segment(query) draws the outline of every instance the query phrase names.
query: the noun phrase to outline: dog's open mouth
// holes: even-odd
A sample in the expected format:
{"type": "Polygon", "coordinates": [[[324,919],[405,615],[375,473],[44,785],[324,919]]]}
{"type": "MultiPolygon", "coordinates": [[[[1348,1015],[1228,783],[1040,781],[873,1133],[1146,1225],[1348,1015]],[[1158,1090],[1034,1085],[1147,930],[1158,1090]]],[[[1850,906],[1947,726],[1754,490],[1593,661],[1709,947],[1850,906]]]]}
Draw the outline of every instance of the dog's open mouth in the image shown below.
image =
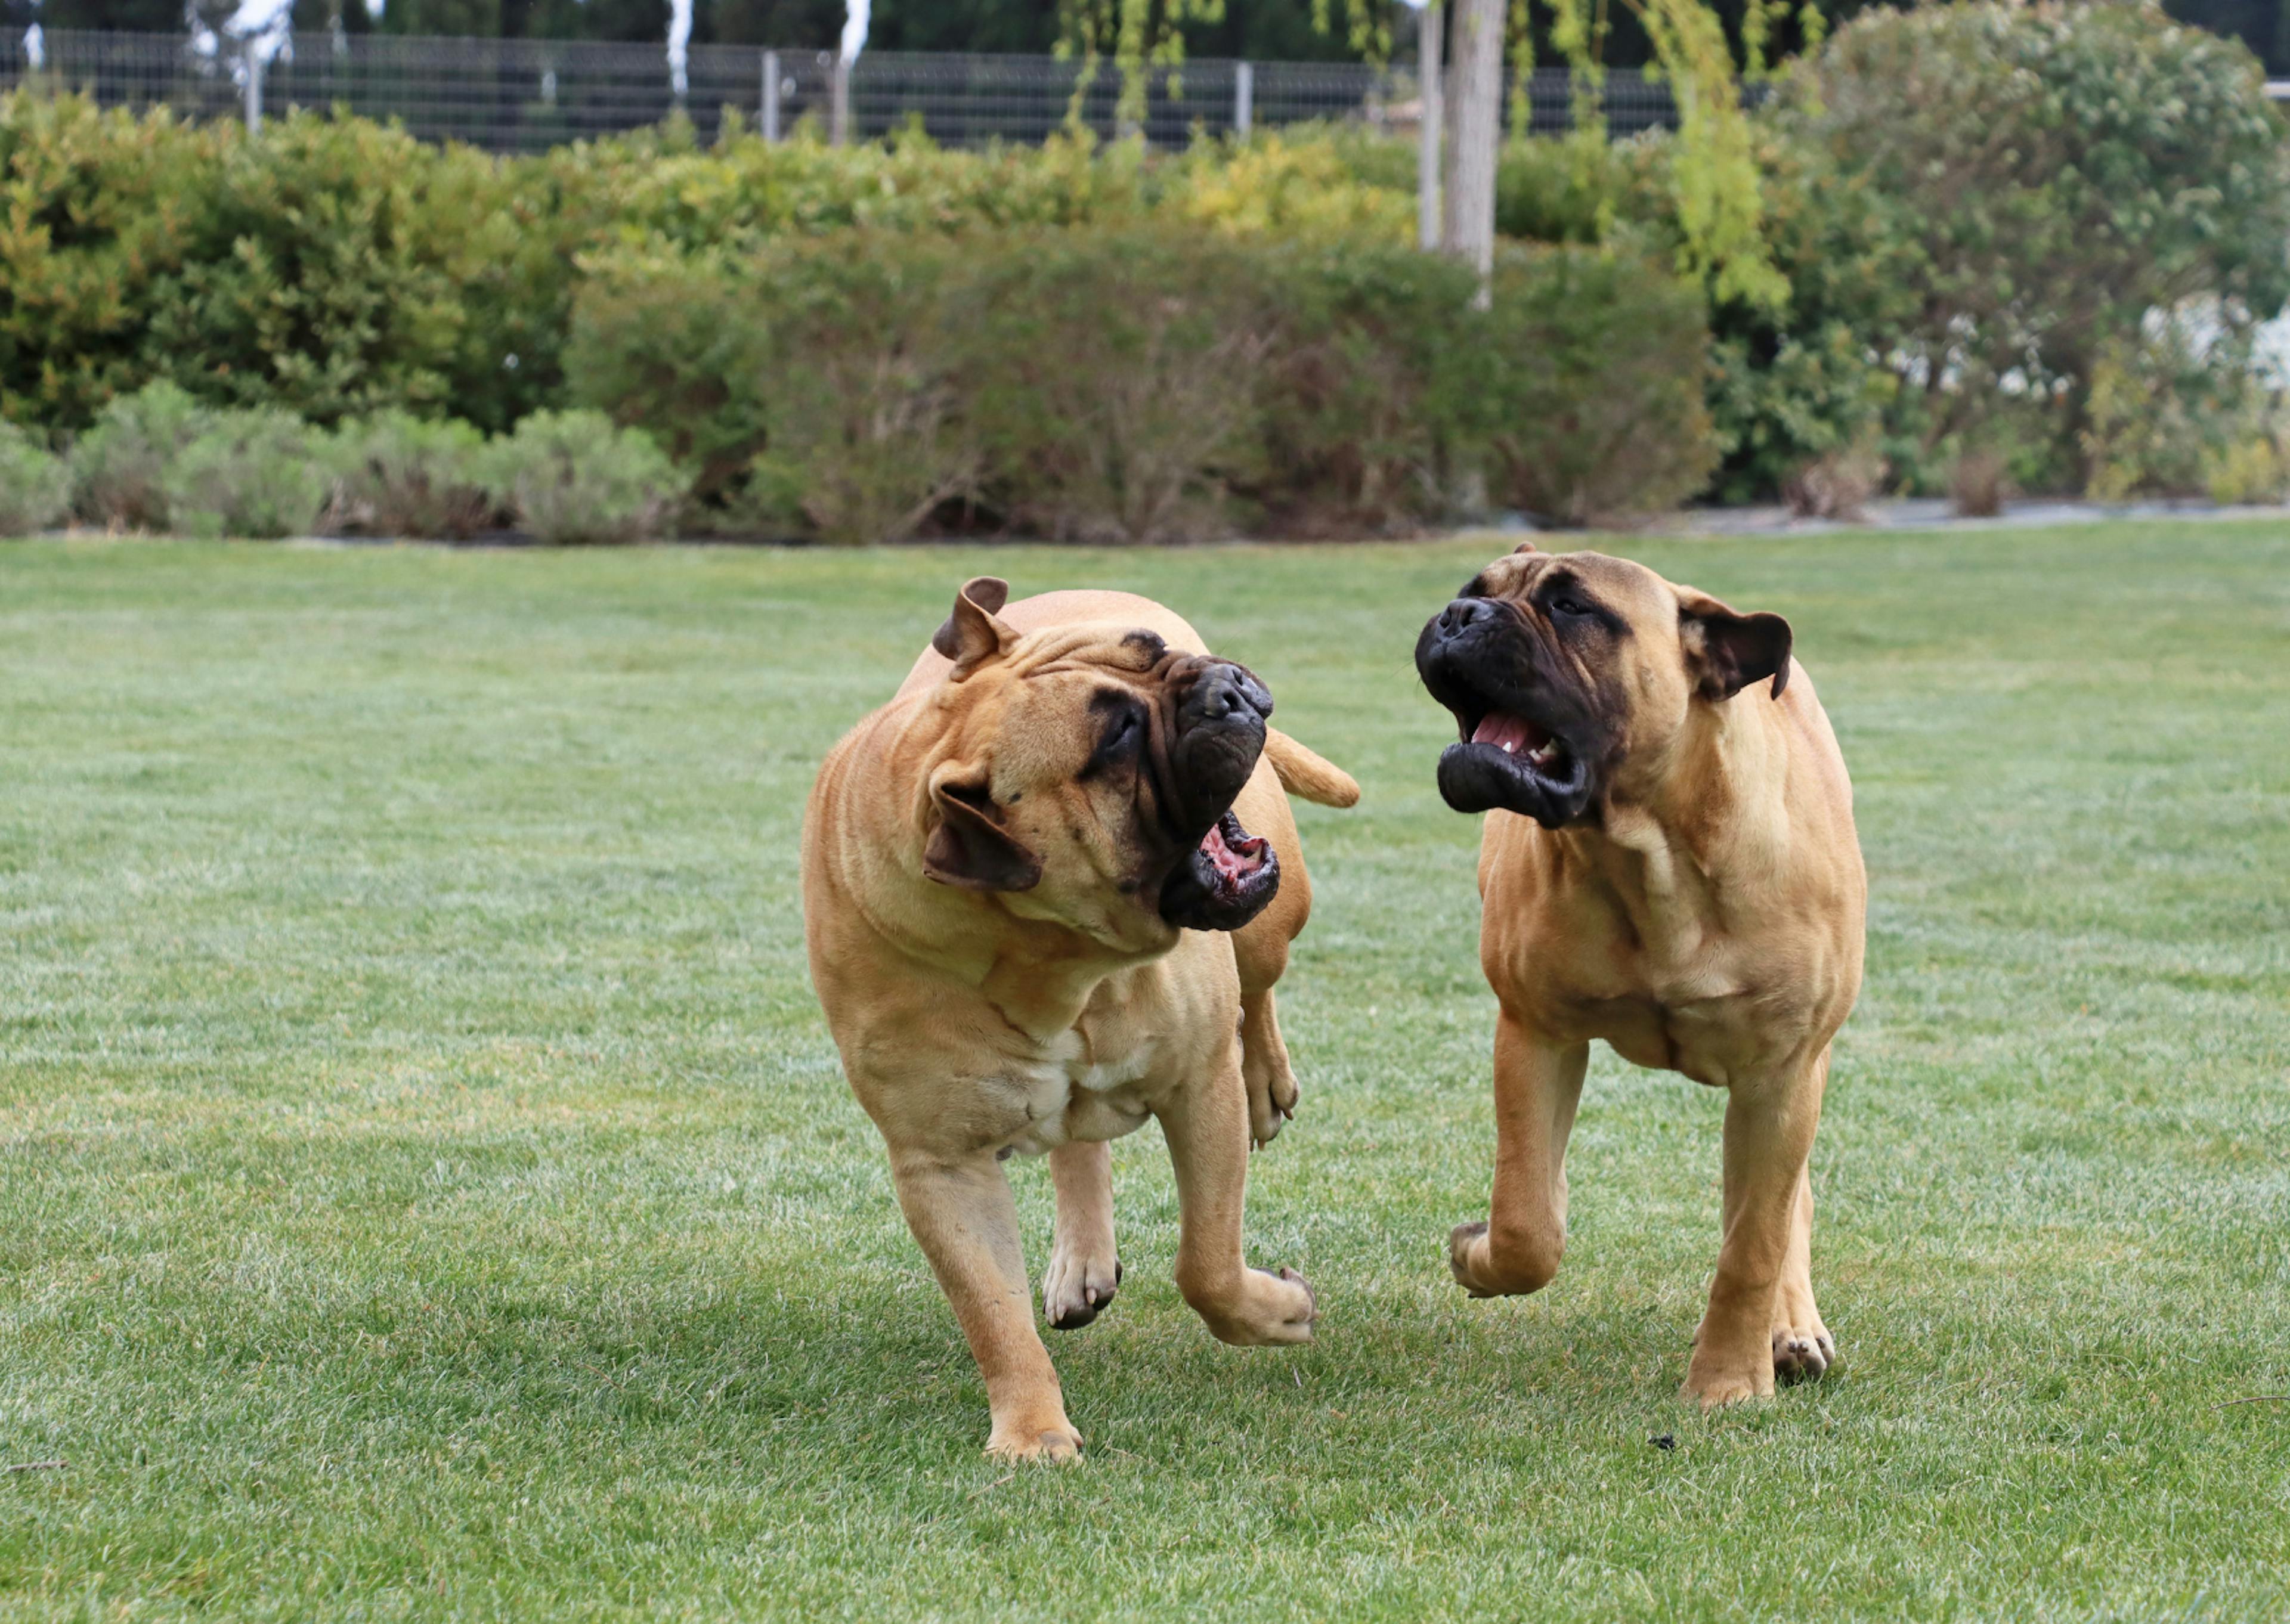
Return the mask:
{"type": "Polygon", "coordinates": [[[1571,763],[1565,744],[1528,718],[1493,710],[1481,718],[1469,733],[1469,742],[1495,746],[1507,755],[1518,757],[1541,775],[1562,778],[1571,763]]]}
{"type": "Polygon", "coordinates": [[[1591,774],[1575,748],[1552,728],[1529,716],[1517,700],[1478,692],[1451,670],[1441,672],[1433,693],[1455,714],[1461,739],[1443,752],[1437,778],[1443,798],[1456,811],[1473,813],[1499,808],[1528,816],[1553,828],[1579,818],[1589,798],[1591,774]]]}
{"type": "Polygon", "coordinates": [[[1194,929],[1230,931],[1247,924],[1270,901],[1278,886],[1279,870],[1277,854],[1267,839],[1247,833],[1232,810],[1226,810],[1163,886],[1160,912],[1170,923],[1194,929]]]}
{"type": "Polygon", "coordinates": [[[1277,866],[1269,841],[1245,833],[1234,812],[1228,810],[1204,837],[1198,848],[1214,870],[1220,892],[1237,896],[1269,865],[1277,866]]]}

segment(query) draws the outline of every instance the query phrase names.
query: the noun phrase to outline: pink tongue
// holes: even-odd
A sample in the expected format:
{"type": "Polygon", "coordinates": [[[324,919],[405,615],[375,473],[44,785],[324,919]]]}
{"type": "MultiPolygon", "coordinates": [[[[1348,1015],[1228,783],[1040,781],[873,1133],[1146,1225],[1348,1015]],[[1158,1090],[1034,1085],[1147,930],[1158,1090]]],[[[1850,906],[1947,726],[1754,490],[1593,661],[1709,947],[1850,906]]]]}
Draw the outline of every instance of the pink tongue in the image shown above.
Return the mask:
{"type": "Polygon", "coordinates": [[[1489,743],[1517,752],[1537,748],[1549,740],[1547,733],[1523,718],[1498,712],[1487,715],[1477,725],[1472,736],[1472,742],[1489,743]]]}
{"type": "Polygon", "coordinates": [[[1256,864],[1253,860],[1261,843],[1253,838],[1245,844],[1249,848],[1245,852],[1235,851],[1226,840],[1221,827],[1213,827],[1200,845],[1221,876],[1228,879],[1237,879],[1253,871],[1256,864]]]}

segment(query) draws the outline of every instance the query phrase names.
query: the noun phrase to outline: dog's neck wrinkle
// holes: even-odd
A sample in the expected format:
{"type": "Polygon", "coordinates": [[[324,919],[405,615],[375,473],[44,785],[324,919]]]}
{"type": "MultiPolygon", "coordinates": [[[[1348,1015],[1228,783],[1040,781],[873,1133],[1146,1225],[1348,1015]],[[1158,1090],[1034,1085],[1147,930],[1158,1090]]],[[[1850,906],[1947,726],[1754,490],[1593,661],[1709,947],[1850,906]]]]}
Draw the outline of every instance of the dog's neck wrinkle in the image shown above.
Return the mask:
{"type": "Polygon", "coordinates": [[[1101,946],[1053,926],[1047,932],[1029,932],[1014,942],[1005,942],[978,988],[1005,1021],[1036,1043],[1045,1043],[1076,1028],[1094,995],[1108,979],[1134,965],[1131,958],[1109,956],[1101,946]],[[1042,939],[1047,933],[1064,939],[1053,943],[1042,939]]]}
{"type": "Polygon", "coordinates": [[[924,879],[900,888],[910,903],[895,922],[884,918],[862,899],[883,892],[869,887],[843,886],[847,898],[878,938],[920,968],[971,990],[1029,1044],[1045,1044],[1073,1027],[1101,985],[1132,962],[1061,926],[1015,918],[1001,909],[991,897],[955,891],[924,879]],[[983,929],[978,913],[989,908],[1001,916],[983,929]]]}
{"type": "Polygon", "coordinates": [[[1713,876],[1758,864],[1753,847],[1769,839],[1771,820],[1742,792],[1742,784],[1757,780],[1773,747],[1766,717],[1750,717],[1734,709],[1750,695],[1720,704],[1697,707],[1656,779],[1653,793],[1637,799],[1610,793],[1602,805],[1599,824],[1558,831],[1574,860],[1605,883],[1641,947],[1660,961],[1680,966],[1693,959],[1705,943],[1725,930],[1722,893],[1713,876]]]}

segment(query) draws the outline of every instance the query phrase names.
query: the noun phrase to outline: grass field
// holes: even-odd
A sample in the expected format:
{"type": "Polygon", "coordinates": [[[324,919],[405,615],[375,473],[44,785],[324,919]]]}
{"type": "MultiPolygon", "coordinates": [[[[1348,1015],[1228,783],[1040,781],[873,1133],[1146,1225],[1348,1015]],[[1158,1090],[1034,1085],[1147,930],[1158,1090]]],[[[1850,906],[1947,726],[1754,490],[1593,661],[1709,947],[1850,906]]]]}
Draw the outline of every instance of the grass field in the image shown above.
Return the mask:
{"type": "MultiPolygon", "coordinates": [[[[1855,772],[1873,888],[1868,990],[1841,1043],[1816,1159],[1815,1281],[1846,1364],[1826,1381],[1704,1420],[1674,1397],[1716,1248],[1718,1096],[1598,1059],[1572,1155],[1573,1237],[1558,1282],[1535,1299],[1471,1303],[1448,1280],[1445,1237],[1486,1199],[1492,1004],[1476,968],[1475,825],[1437,803],[1431,768],[1448,724],[1412,676],[1414,629],[1498,544],[1101,554],[1041,549],[556,554],[43,543],[0,547],[0,1463],[68,1462],[0,1476],[0,1618],[1357,1617],[2262,1619],[2290,1613],[2290,1403],[2231,1404],[2290,1383],[2290,529],[2191,524],[2043,532],[1615,544],[1677,578],[1790,617],[1855,772]],[[1325,1312],[1316,1348],[1241,1353],[1213,1342],[1169,1283],[1175,1208],[1151,1128],[1116,1151],[1126,1285],[1108,1317],[1052,1345],[1091,1454],[1075,1469],[1013,1471],[983,1459],[983,1390],[893,1200],[880,1144],[843,1084],[804,974],[793,860],[802,791],[831,740],[889,692],[965,575],[991,568],[1028,591],[1087,581],[1161,596],[1272,683],[1285,726],[1358,774],[1360,809],[1302,812],[1319,908],[1282,994],[1306,1103],[1251,1180],[1252,1257],[1307,1271],[1325,1312]]],[[[1012,1164],[1037,1268],[1050,1226],[1045,1167],[1012,1164]]]]}

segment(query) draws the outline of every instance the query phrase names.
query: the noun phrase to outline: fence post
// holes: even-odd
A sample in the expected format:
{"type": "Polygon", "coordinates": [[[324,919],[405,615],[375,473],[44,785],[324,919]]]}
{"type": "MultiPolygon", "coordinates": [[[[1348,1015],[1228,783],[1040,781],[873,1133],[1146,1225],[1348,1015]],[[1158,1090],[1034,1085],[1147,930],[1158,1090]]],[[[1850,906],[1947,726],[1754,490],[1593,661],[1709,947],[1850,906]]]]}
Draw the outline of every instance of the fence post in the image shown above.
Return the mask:
{"type": "Polygon", "coordinates": [[[1436,251],[1440,245],[1442,216],[1440,193],[1441,161],[1440,145],[1444,117],[1441,64],[1442,9],[1438,0],[1426,0],[1419,13],[1419,122],[1418,204],[1419,246],[1425,252],[1436,251]]]}
{"type": "Polygon", "coordinates": [[[262,86],[263,67],[258,50],[257,36],[250,33],[242,42],[244,76],[244,118],[249,135],[259,133],[262,116],[262,86]]]}
{"type": "Polygon", "coordinates": [[[838,52],[835,55],[831,78],[830,144],[837,147],[847,145],[849,138],[851,62],[838,52]]]}
{"type": "Polygon", "coordinates": [[[781,138],[781,77],[778,51],[767,48],[761,52],[761,97],[760,114],[762,136],[766,142],[777,142],[781,138]]]}
{"type": "Polygon", "coordinates": [[[1236,64],[1234,84],[1233,128],[1235,135],[1245,140],[1250,133],[1253,124],[1253,65],[1243,60],[1236,64]]]}

